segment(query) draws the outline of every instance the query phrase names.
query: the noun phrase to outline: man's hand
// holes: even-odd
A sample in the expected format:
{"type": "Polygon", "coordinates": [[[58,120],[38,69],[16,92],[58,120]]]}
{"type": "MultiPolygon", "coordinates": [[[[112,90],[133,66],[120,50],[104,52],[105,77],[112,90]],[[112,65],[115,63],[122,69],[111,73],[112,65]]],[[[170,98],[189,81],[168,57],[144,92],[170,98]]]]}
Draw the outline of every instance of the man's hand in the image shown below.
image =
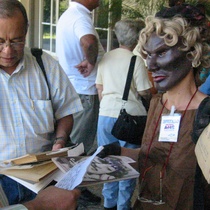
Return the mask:
{"type": "Polygon", "coordinates": [[[57,140],[56,143],[54,143],[52,150],[53,151],[55,151],[65,147],[66,141],[61,140],[57,140]]]}
{"type": "Polygon", "coordinates": [[[56,187],[52,186],[51,186],[39,192],[35,199],[24,204],[23,205],[27,207],[30,210],[75,210],[77,207],[77,199],[78,199],[80,195],[80,191],[77,189],[69,191],[69,190],[60,189],[56,187]]]}
{"type": "Polygon", "coordinates": [[[89,60],[85,60],[83,61],[79,64],[76,66],[75,66],[81,74],[85,77],[89,76],[94,68],[96,66],[91,64],[87,61],[89,60]]]}
{"type": "Polygon", "coordinates": [[[118,143],[114,142],[116,143],[106,144],[108,145],[103,145],[104,148],[97,156],[101,158],[104,158],[109,155],[113,155],[120,156],[121,154],[121,148],[118,143]]]}
{"type": "Polygon", "coordinates": [[[197,143],[197,141],[202,132],[210,122],[210,99],[209,97],[205,99],[204,99],[198,108],[195,119],[193,126],[192,139],[194,143],[197,143]]]}

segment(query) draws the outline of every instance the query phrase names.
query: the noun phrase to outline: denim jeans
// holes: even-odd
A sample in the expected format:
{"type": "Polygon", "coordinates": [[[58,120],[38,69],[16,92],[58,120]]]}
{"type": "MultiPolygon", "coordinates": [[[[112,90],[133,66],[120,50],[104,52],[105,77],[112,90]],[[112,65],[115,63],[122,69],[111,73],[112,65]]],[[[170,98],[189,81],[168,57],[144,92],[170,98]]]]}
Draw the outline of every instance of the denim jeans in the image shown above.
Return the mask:
{"type": "MultiPolygon", "coordinates": [[[[130,179],[128,180],[124,180],[116,182],[106,183],[104,184],[102,192],[104,199],[104,207],[109,208],[113,208],[111,207],[117,206],[117,210],[130,210],[131,204],[131,198],[135,189],[137,179],[130,179]]],[[[140,145],[131,144],[124,141],[119,140],[112,135],[111,132],[113,126],[117,119],[117,118],[108,117],[99,115],[98,123],[97,138],[98,142],[98,146],[102,146],[110,143],[117,142],[118,142],[121,147],[132,148],[138,148],[139,146],[140,145]]]]}
{"type": "Polygon", "coordinates": [[[34,199],[36,197],[36,193],[33,192],[27,188],[23,186],[17,182],[6,176],[2,175],[0,175],[0,183],[4,191],[10,205],[21,203],[34,199]]]}

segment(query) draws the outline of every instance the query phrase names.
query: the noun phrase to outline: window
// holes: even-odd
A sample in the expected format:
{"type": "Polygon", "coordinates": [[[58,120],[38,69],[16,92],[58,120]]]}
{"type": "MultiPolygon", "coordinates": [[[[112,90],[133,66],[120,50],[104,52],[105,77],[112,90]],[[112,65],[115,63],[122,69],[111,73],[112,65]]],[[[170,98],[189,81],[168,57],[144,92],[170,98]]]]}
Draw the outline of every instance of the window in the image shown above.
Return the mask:
{"type": "MultiPolygon", "coordinates": [[[[39,32],[39,38],[38,43],[37,45],[47,51],[55,55],[56,35],[56,24],[59,18],[64,11],[68,8],[69,4],[69,0],[41,0],[37,1],[34,1],[39,4],[38,8],[39,12],[39,26],[37,27],[39,32]]],[[[95,24],[97,30],[101,39],[101,41],[105,49],[109,50],[113,48],[113,44],[107,44],[107,42],[112,43],[112,30],[110,27],[108,28],[109,23],[108,18],[108,5],[103,5],[100,10],[99,8],[93,12],[93,20],[95,24]],[[99,13],[102,14],[103,12],[103,15],[98,15],[99,13]]],[[[37,34],[36,29],[35,30],[35,34],[37,34]]]]}
{"type": "Polygon", "coordinates": [[[69,0],[39,0],[40,2],[40,7],[39,11],[42,11],[40,16],[41,18],[40,27],[41,37],[40,41],[39,46],[45,50],[55,53],[56,30],[56,24],[61,14],[67,9],[69,4],[69,0]]]}

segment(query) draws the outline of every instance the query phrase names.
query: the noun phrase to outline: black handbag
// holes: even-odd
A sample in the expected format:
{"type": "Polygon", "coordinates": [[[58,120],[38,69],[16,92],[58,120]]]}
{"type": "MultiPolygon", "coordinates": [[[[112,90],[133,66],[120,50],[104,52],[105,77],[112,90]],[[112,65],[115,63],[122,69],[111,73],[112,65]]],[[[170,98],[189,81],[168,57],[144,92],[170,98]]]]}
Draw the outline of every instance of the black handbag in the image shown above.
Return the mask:
{"type": "MultiPolygon", "coordinates": [[[[112,129],[111,134],[117,138],[117,139],[125,141],[132,144],[141,145],[141,142],[145,127],[147,118],[147,116],[134,116],[127,113],[123,105],[120,111],[120,113],[117,120],[114,125],[112,129]]],[[[133,75],[134,68],[136,59],[136,56],[132,56],[130,64],[128,73],[125,87],[122,99],[124,103],[127,101],[131,82],[133,75]]]]}

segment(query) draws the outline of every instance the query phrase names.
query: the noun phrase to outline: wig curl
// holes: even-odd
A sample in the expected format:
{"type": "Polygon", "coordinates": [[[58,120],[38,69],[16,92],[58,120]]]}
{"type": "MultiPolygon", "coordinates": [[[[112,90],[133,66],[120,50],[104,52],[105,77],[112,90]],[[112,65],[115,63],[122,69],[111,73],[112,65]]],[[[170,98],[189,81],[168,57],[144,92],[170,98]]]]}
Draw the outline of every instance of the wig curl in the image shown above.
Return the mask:
{"type": "Polygon", "coordinates": [[[210,48],[208,42],[208,33],[205,33],[205,29],[203,25],[196,26],[191,24],[184,18],[179,15],[177,15],[169,19],[170,18],[166,18],[156,17],[150,16],[146,18],[145,23],[146,24],[145,28],[141,31],[139,39],[139,47],[140,53],[144,59],[148,56],[144,49],[144,45],[145,45],[152,34],[155,33],[158,37],[163,38],[166,45],[171,47],[176,45],[179,41],[181,44],[180,50],[187,52],[187,58],[190,59],[194,68],[202,67],[206,68],[210,67],[210,59],[208,55],[210,48]]]}

